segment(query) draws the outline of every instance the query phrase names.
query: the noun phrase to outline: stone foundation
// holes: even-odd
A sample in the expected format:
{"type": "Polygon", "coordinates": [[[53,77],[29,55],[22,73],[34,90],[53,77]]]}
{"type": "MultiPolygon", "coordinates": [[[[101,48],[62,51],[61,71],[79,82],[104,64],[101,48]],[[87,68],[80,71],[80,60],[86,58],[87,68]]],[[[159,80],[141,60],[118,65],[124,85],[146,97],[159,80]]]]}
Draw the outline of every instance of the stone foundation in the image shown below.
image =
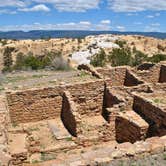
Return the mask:
{"type": "Polygon", "coordinates": [[[106,68],[98,68],[96,69],[84,66],[80,69],[85,69],[95,77],[100,78],[96,81],[92,81],[68,85],[51,87],[49,88],[29,90],[17,92],[11,92],[7,93],[7,99],[11,125],[19,125],[18,129],[14,127],[7,131],[12,134],[13,130],[17,137],[20,134],[26,135],[25,145],[27,154],[20,158],[22,152],[13,154],[13,166],[27,161],[29,155],[32,159],[34,154],[46,153],[50,154],[51,153],[57,154],[72,151],[73,149],[86,148],[97,146],[105,143],[108,144],[113,141],[116,142],[116,146],[111,154],[111,158],[123,157],[129,155],[134,156],[141,153],[155,153],[164,151],[163,142],[160,141],[166,138],[164,137],[158,138],[153,141],[154,136],[164,136],[166,133],[166,109],[165,96],[166,88],[165,83],[166,77],[164,64],[158,64],[149,68],[149,70],[137,71],[128,67],[106,68]],[[31,127],[26,127],[32,122],[39,123],[39,121],[44,122],[45,120],[45,123],[35,128],[31,127]],[[46,147],[42,147],[44,141],[46,147]]]}

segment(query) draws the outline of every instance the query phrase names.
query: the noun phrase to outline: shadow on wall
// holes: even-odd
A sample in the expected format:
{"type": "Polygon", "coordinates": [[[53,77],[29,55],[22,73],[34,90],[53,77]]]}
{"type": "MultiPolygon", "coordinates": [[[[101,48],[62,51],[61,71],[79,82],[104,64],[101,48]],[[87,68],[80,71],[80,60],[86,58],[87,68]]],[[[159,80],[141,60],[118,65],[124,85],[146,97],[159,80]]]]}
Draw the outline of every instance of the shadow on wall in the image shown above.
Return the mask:
{"type": "Polygon", "coordinates": [[[134,97],[133,110],[141,116],[149,125],[149,129],[147,135],[147,137],[160,136],[162,136],[166,134],[166,125],[165,118],[166,120],[166,115],[165,111],[158,107],[157,107],[151,103],[147,101],[141,97],[137,96],[134,97]]]}
{"type": "Polygon", "coordinates": [[[124,82],[124,86],[128,86],[128,87],[132,86],[136,86],[140,84],[143,84],[144,82],[140,80],[135,76],[128,70],[126,70],[126,73],[124,82]]]}
{"type": "Polygon", "coordinates": [[[61,115],[61,119],[65,127],[72,136],[77,137],[77,133],[76,128],[77,127],[76,120],[72,112],[72,108],[70,102],[69,104],[69,100],[66,94],[64,92],[63,97],[62,106],[61,115]]]}
{"type": "Polygon", "coordinates": [[[160,72],[159,83],[162,83],[166,82],[166,65],[161,65],[160,72]]]}

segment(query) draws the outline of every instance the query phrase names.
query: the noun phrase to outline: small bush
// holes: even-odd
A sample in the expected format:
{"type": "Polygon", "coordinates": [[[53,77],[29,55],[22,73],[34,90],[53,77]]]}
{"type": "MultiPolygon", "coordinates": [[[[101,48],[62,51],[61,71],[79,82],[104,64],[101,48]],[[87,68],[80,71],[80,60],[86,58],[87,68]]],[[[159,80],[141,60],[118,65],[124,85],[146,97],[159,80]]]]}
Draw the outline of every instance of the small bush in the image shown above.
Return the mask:
{"type": "Polygon", "coordinates": [[[131,50],[128,48],[121,48],[119,49],[115,48],[109,55],[108,57],[110,63],[111,61],[112,66],[119,66],[128,65],[132,65],[133,60],[131,50]]]}
{"type": "Polygon", "coordinates": [[[24,60],[25,66],[26,67],[28,68],[28,67],[32,69],[32,70],[36,70],[42,68],[42,65],[40,60],[36,57],[32,55],[27,56],[24,60]]]}
{"type": "Polygon", "coordinates": [[[90,64],[96,67],[101,67],[105,66],[106,62],[106,54],[104,50],[102,48],[101,51],[97,54],[92,57],[91,60],[90,64]]]}
{"type": "Polygon", "coordinates": [[[4,40],[0,39],[0,41],[2,44],[2,46],[5,46],[7,44],[7,40],[4,40]]]}
{"type": "Polygon", "coordinates": [[[117,40],[116,39],[115,44],[119,45],[120,48],[122,48],[127,44],[126,41],[122,40],[117,40]]]}
{"type": "Polygon", "coordinates": [[[4,64],[3,72],[7,71],[11,71],[12,69],[13,61],[12,56],[12,52],[16,49],[13,47],[6,47],[4,51],[3,58],[3,66],[4,64]]]}
{"type": "Polygon", "coordinates": [[[64,60],[60,52],[50,52],[45,56],[39,57],[35,56],[31,53],[27,54],[29,55],[24,55],[21,53],[18,54],[16,58],[16,63],[14,67],[15,70],[20,70],[29,69],[29,68],[33,70],[43,69],[47,67],[54,68],[52,69],[59,70],[65,70],[69,69],[69,65],[68,65],[67,61],[64,60]]]}
{"type": "Polygon", "coordinates": [[[148,62],[149,61],[153,63],[159,63],[161,61],[165,61],[166,59],[166,55],[164,54],[157,54],[153,55],[153,56],[148,58],[148,62]]]}
{"type": "Polygon", "coordinates": [[[142,52],[137,50],[136,50],[132,53],[134,53],[133,66],[136,66],[141,64],[145,61],[147,60],[148,56],[142,52]]]}
{"type": "Polygon", "coordinates": [[[16,63],[13,68],[13,69],[18,70],[24,69],[23,68],[25,59],[25,55],[24,57],[23,52],[22,54],[21,52],[17,54],[16,59],[16,63]]]}

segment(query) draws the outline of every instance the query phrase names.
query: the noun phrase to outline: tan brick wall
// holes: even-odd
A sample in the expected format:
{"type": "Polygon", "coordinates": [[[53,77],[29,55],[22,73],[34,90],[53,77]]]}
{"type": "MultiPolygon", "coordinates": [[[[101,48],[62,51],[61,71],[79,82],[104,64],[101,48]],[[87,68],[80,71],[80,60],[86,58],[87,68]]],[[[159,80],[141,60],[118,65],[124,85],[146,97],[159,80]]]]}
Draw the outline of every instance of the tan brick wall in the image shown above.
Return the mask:
{"type": "Polygon", "coordinates": [[[74,102],[79,105],[78,106],[77,110],[81,115],[85,115],[87,116],[97,114],[101,114],[102,110],[103,99],[104,87],[104,81],[93,81],[95,82],[90,82],[72,85],[69,85],[65,87],[58,86],[53,88],[49,88],[34,90],[29,90],[20,92],[12,93],[8,93],[7,96],[9,110],[11,121],[14,123],[22,123],[33,122],[42,120],[47,119],[53,119],[58,116],[60,117],[61,115],[62,103],[62,95],[63,91],[68,90],[72,95],[74,102]]]}
{"type": "Polygon", "coordinates": [[[131,121],[123,117],[119,116],[116,119],[115,127],[116,129],[116,140],[121,143],[124,142],[129,142],[133,143],[139,140],[145,139],[147,130],[146,129],[148,128],[145,129],[140,126],[136,125],[131,121]]]}
{"type": "Polygon", "coordinates": [[[159,82],[160,74],[160,69],[161,65],[159,64],[156,65],[151,68],[149,69],[151,70],[141,71],[137,72],[137,75],[143,80],[149,83],[155,83],[159,82]]]}
{"type": "MultiPolygon", "coordinates": [[[[149,101],[139,96],[135,96],[134,98],[134,102],[133,106],[134,110],[144,118],[150,125],[149,133],[150,131],[150,136],[156,135],[156,134],[160,135],[160,129],[162,132],[162,128],[166,126],[166,120],[165,122],[166,116],[166,111],[164,109],[160,108],[149,101]]],[[[164,134],[163,132],[162,135],[164,134]]]]}
{"type": "Polygon", "coordinates": [[[67,86],[66,88],[70,93],[72,96],[74,101],[78,106],[78,110],[79,114],[87,116],[92,115],[101,114],[102,110],[103,101],[104,87],[104,81],[100,80],[102,81],[97,81],[85,83],[75,85],[71,86],[67,86]]]}
{"type": "Polygon", "coordinates": [[[39,121],[45,119],[52,119],[56,117],[56,116],[60,116],[61,109],[62,105],[62,98],[60,94],[60,89],[56,88],[44,88],[46,89],[37,90],[33,90],[20,92],[14,93],[8,93],[7,96],[9,111],[10,117],[12,122],[15,123],[22,123],[39,121]]]}
{"type": "Polygon", "coordinates": [[[120,86],[124,85],[126,74],[126,67],[117,67],[115,68],[107,69],[101,68],[97,69],[97,72],[104,76],[104,78],[108,78],[110,79],[106,82],[111,86],[120,86]]]}

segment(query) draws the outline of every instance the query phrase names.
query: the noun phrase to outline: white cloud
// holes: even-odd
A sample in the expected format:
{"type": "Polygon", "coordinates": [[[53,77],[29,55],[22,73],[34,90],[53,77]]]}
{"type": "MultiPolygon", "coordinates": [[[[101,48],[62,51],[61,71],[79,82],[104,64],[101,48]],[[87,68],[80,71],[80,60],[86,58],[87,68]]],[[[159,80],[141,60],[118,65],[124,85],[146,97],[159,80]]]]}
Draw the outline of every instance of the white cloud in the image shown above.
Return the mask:
{"type": "Polygon", "coordinates": [[[18,12],[14,11],[11,11],[6,9],[2,9],[1,11],[0,9],[0,15],[3,14],[16,14],[18,12]]]}
{"type": "Polygon", "coordinates": [[[162,10],[166,10],[166,0],[107,0],[110,8],[114,11],[119,12],[136,12],[148,10],[158,11],[162,10]]]}
{"type": "Polygon", "coordinates": [[[91,22],[87,21],[81,21],[80,24],[89,26],[90,24],[91,26],[91,22]]]}
{"type": "Polygon", "coordinates": [[[153,18],[161,16],[160,15],[160,13],[156,13],[153,15],[148,15],[145,17],[149,18],[153,18]]]}
{"type": "Polygon", "coordinates": [[[140,22],[134,22],[135,25],[142,25],[144,23],[140,22]]]}
{"type": "Polygon", "coordinates": [[[118,26],[116,27],[118,31],[125,31],[125,27],[123,26],[118,26]]]}
{"type": "Polygon", "coordinates": [[[160,26],[160,23],[152,23],[151,26],[156,27],[160,26]]]}
{"type": "Polygon", "coordinates": [[[154,18],[156,16],[152,15],[148,15],[145,17],[150,18],[154,18]]]}
{"type": "Polygon", "coordinates": [[[25,7],[26,6],[26,2],[25,2],[21,0],[0,0],[0,7],[25,7]]]}
{"type": "Polygon", "coordinates": [[[154,27],[150,25],[148,27],[147,25],[144,29],[145,32],[159,32],[160,30],[158,27],[154,27]]]}
{"type": "Polygon", "coordinates": [[[58,11],[75,12],[84,12],[90,9],[95,9],[99,8],[99,6],[100,0],[31,0],[38,3],[48,3],[53,5],[58,11]]]}
{"type": "Polygon", "coordinates": [[[58,24],[43,24],[36,22],[35,23],[30,25],[31,24],[17,25],[1,26],[0,27],[0,31],[6,31],[21,30],[25,31],[34,30],[109,30],[112,28],[107,24],[100,24],[102,23],[94,24],[90,23],[92,22],[86,21],[82,21],[80,22],[73,22],[58,24]]]}
{"type": "Polygon", "coordinates": [[[39,5],[34,6],[31,8],[22,8],[18,9],[19,11],[30,12],[39,12],[37,11],[49,12],[50,10],[47,6],[43,4],[39,4],[39,5]]]}
{"type": "Polygon", "coordinates": [[[6,9],[6,7],[19,8],[19,11],[26,11],[24,12],[31,11],[48,11],[49,8],[45,5],[53,5],[52,6],[59,11],[72,12],[84,12],[91,9],[98,9],[99,7],[99,3],[103,0],[28,0],[0,0],[0,7],[3,7],[3,9],[6,9]],[[32,7],[29,6],[35,5],[34,4],[34,2],[36,6],[32,7]],[[46,6],[45,7],[40,5],[42,4],[44,5],[46,6]]]}
{"type": "Polygon", "coordinates": [[[112,22],[109,20],[103,20],[99,23],[104,24],[110,24],[112,22]]]}
{"type": "Polygon", "coordinates": [[[139,14],[137,13],[127,13],[127,16],[137,16],[139,14]]]}
{"type": "Polygon", "coordinates": [[[149,25],[145,26],[145,27],[144,31],[153,32],[159,32],[160,30],[160,23],[152,23],[149,25]]]}

